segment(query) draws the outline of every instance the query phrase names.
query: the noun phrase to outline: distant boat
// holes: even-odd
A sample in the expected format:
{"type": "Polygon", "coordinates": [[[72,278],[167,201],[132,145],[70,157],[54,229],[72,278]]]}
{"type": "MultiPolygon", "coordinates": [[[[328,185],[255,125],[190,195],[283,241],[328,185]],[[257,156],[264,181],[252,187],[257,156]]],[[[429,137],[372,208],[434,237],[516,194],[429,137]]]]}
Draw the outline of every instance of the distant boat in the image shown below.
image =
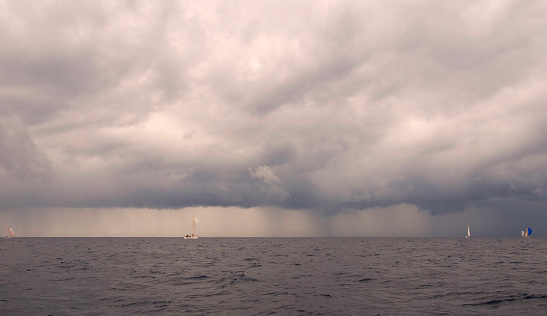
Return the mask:
{"type": "Polygon", "coordinates": [[[530,238],[530,236],[532,233],[532,229],[528,227],[525,231],[521,231],[522,238],[530,238]]]}
{"type": "Polygon", "coordinates": [[[8,227],[8,235],[4,237],[6,238],[10,238],[14,237],[15,234],[14,233],[13,229],[10,227],[8,227]]]}
{"type": "Polygon", "coordinates": [[[468,231],[466,237],[465,235],[466,240],[468,238],[470,238],[470,229],[468,224],[468,231]]]}
{"type": "Polygon", "coordinates": [[[196,219],[193,213],[193,222],[192,233],[191,235],[187,235],[183,238],[188,239],[198,239],[196,228],[196,219]]]}

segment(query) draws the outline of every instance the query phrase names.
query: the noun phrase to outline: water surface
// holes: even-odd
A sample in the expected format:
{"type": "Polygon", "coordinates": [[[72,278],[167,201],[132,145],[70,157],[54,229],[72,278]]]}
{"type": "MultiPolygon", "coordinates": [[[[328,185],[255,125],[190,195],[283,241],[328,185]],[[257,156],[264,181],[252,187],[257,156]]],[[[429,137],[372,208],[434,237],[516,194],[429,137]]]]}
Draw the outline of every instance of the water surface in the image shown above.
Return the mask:
{"type": "Polygon", "coordinates": [[[378,238],[201,238],[197,240],[185,240],[181,238],[15,238],[1,240],[2,268],[0,272],[0,315],[118,315],[141,314],[178,315],[259,315],[270,314],[293,315],[448,315],[545,315],[547,307],[547,239],[522,239],[378,238]]]}

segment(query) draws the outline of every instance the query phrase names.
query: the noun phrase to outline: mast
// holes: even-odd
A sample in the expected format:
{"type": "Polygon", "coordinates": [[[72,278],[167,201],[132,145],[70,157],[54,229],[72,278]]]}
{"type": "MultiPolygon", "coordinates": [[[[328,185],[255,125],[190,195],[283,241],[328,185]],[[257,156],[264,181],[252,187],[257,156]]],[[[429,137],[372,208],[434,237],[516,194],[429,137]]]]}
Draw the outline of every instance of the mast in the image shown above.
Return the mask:
{"type": "Polygon", "coordinates": [[[195,217],[193,213],[193,224],[192,233],[192,237],[194,237],[195,231],[195,217]]]}

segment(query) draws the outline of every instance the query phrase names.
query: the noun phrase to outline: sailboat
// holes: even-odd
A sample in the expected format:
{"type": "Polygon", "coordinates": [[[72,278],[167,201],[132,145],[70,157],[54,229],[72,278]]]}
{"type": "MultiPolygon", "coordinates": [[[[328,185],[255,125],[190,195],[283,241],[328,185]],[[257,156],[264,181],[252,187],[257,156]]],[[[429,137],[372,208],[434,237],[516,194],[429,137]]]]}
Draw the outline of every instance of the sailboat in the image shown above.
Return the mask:
{"type": "Polygon", "coordinates": [[[8,235],[4,237],[6,238],[10,238],[14,237],[15,234],[14,233],[13,229],[10,227],[8,227],[8,235]]]}
{"type": "Polygon", "coordinates": [[[196,228],[196,219],[193,213],[193,222],[192,233],[191,235],[187,235],[183,238],[188,239],[198,239],[196,228]]]}
{"type": "Polygon", "coordinates": [[[466,239],[470,238],[470,229],[468,224],[468,231],[466,236],[465,237],[466,239]]]}
{"type": "Polygon", "coordinates": [[[522,238],[530,238],[530,236],[532,233],[532,229],[528,227],[525,231],[521,231],[522,238]]]}

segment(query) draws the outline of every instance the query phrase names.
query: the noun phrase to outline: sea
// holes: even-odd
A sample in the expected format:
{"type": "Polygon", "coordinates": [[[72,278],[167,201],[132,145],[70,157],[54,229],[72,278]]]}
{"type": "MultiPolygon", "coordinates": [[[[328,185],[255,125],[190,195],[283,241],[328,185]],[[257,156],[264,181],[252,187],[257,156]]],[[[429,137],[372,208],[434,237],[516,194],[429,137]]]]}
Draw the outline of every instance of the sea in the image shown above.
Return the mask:
{"type": "Polygon", "coordinates": [[[14,238],[0,240],[1,267],[0,274],[0,315],[525,315],[547,315],[547,238],[520,239],[458,238],[200,238],[194,241],[181,238],[14,238]]]}

